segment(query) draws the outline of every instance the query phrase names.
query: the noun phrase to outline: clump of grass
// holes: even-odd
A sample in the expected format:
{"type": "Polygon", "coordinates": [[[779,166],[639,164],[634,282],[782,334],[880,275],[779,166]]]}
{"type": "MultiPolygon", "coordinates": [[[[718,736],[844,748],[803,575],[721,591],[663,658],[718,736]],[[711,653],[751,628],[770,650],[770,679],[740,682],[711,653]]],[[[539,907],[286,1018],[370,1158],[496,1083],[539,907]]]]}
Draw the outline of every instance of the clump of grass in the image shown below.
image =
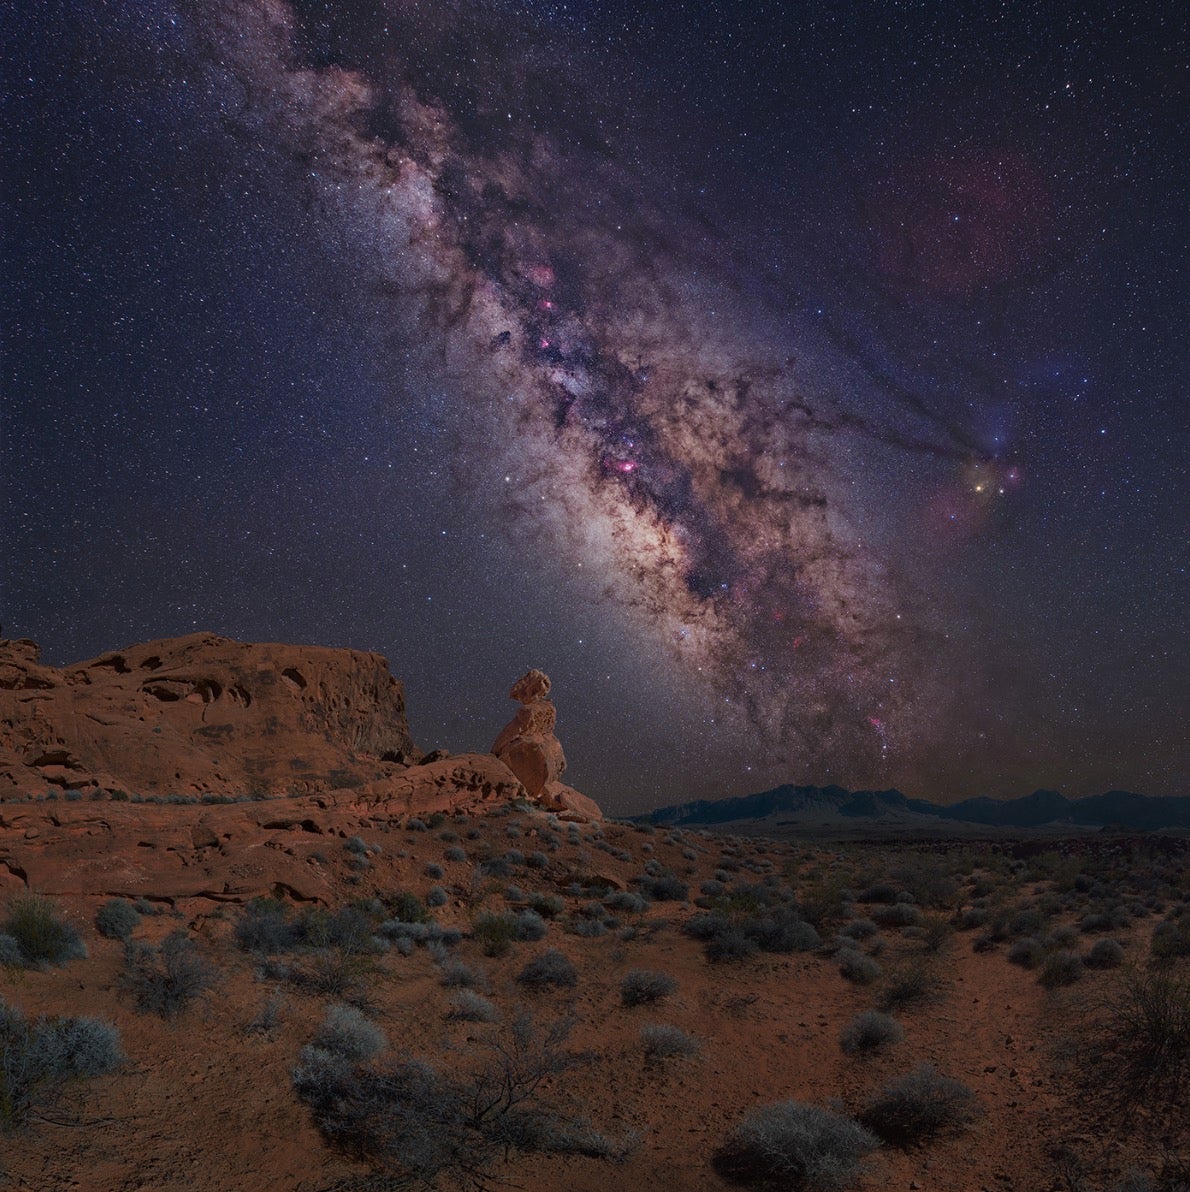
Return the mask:
{"type": "Polygon", "coordinates": [[[20,966],[31,968],[62,965],[71,960],[85,958],[87,954],[86,948],[78,932],[61,915],[55,903],[40,895],[30,892],[15,896],[8,904],[6,917],[0,924],[0,932],[16,941],[20,966]]]}
{"type": "Polygon", "coordinates": [[[640,1037],[646,1059],[652,1061],[670,1058],[691,1058],[698,1054],[699,1045],[697,1040],[677,1027],[661,1024],[650,1024],[641,1028],[640,1037]]]}
{"type": "Polygon", "coordinates": [[[874,1051],[898,1042],[903,1038],[903,1030],[894,1018],[887,1014],[877,1011],[866,1011],[857,1015],[840,1033],[840,1046],[845,1053],[850,1054],[874,1051]]]}
{"type": "Polygon", "coordinates": [[[561,988],[572,988],[577,985],[578,975],[575,966],[565,955],[556,949],[549,949],[527,963],[516,976],[517,983],[529,989],[542,990],[552,987],[561,988]]]}
{"type": "Polygon", "coordinates": [[[646,970],[631,970],[621,981],[621,1002],[626,1007],[631,1007],[658,1002],[676,991],[678,986],[677,982],[673,977],[661,972],[646,970]]]}
{"type": "Polygon", "coordinates": [[[470,989],[462,989],[450,998],[446,1015],[448,1020],[465,1022],[490,1023],[497,1021],[499,1017],[496,1007],[486,998],[470,989]]]}

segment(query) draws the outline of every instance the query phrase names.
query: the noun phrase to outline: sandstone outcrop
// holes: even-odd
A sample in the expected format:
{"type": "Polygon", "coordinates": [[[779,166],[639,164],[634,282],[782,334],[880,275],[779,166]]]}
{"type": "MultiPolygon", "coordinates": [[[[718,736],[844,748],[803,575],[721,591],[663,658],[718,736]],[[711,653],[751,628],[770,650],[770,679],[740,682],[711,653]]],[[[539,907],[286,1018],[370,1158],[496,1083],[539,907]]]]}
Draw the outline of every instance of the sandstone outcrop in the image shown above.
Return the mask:
{"type": "Polygon", "coordinates": [[[409,734],[403,688],[381,656],[352,650],[272,644],[248,644],[208,633],[144,643],[60,669],[41,665],[36,644],[29,641],[0,641],[0,795],[64,791],[182,795],[213,793],[270,795],[325,790],[385,779],[422,759],[409,734]]]}
{"type": "Polygon", "coordinates": [[[512,689],[522,705],[489,754],[422,753],[410,737],[403,688],[380,655],[346,649],[246,643],[204,632],[145,643],[62,668],[43,665],[34,641],[0,639],[0,802],[23,799],[191,801],[208,796],[275,801],[315,796],[322,806],[348,807],[394,818],[476,809],[526,798],[569,819],[602,819],[597,805],[559,780],[567,762],[553,731],[557,712],[547,698],[551,682],[541,671],[530,671],[512,689]]]}

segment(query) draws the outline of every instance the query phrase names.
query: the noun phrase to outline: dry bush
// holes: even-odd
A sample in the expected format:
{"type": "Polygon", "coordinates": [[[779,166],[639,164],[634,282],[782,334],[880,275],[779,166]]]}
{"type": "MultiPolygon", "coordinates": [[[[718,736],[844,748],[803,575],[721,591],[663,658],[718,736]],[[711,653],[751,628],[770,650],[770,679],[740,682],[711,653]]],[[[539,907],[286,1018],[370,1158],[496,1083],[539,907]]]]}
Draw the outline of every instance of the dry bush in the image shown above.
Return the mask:
{"type": "Polygon", "coordinates": [[[878,1140],[851,1117],[795,1101],[783,1101],[752,1110],[727,1138],[715,1156],[714,1164],[720,1175],[733,1182],[769,1189],[806,1189],[815,1192],[831,1192],[848,1187],[860,1174],[864,1157],[878,1147],[878,1140]]]}

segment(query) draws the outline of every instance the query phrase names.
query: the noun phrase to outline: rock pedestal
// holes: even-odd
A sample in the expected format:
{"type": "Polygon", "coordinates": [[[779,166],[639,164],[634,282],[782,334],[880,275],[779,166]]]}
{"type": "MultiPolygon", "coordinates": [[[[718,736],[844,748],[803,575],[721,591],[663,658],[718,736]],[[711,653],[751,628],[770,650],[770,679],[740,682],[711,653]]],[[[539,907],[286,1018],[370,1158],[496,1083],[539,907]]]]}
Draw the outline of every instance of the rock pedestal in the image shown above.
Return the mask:
{"type": "Polygon", "coordinates": [[[522,705],[496,739],[490,751],[518,777],[530,797],[566,818],[593,820],[601,819],[602,815],[593,801],[559,780],[567,767],[562,745],[554,734],[557,717],[556,708],[548,698],[552,681],[541,671],[533,668],[515,683],[508,695],[522,705]]]}

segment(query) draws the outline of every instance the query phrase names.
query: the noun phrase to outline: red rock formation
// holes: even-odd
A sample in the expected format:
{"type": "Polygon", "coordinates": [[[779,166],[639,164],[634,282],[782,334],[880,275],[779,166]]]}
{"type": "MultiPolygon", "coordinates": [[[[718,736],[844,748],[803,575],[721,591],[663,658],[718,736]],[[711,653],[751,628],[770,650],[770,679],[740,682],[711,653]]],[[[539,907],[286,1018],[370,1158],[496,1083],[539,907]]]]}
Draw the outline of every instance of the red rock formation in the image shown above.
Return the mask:
{"type": "MultiPolygon", "coordinates": [[[[139,645],[62,669],[41,665],[35,642],[0,640],[0,800],[78,792],[80,797],[252,796],[267,799],[269,808],[314,796],[318,804],[388,819],[469,810],[529,797],[571,819],[601,819],[597,805],[558,781],[566,760],[552,731],[556,712],[548,701],[549,679],[531,671],[513,690],[525,705],[497,743],[504,755],[421,753],[409,735],[403,688],[380,655],[342,649],[247,643],[203,633],[139,645]]],[[[193,823],[188,812],[177,823],[193,823]]]]}
{"type": "Polygon", "coordinates": [[[0,794],[41,793],[54,789],[152,794],[245,793],[271,794],[332,789],[390,777],[422,757],[409,735],[403,688],[380,655],[328,648],[246,643],[203,633],[151,642],[60,669],[40,665],[36,645],[28,641],[0,641],[0,794]]]}
{"type": "Polygon", "coordinates": [[[496,739],[492,751],[520,780],[529,796],[564,818],[597,820],[603,817],[595,802],[559,781],[567,766],[561,744],[554,734],[557,715],[555,706],[547,699],[552,681],[541,671],[533,668],[512,686],[509,697],[522,705],[496,739]]]}

